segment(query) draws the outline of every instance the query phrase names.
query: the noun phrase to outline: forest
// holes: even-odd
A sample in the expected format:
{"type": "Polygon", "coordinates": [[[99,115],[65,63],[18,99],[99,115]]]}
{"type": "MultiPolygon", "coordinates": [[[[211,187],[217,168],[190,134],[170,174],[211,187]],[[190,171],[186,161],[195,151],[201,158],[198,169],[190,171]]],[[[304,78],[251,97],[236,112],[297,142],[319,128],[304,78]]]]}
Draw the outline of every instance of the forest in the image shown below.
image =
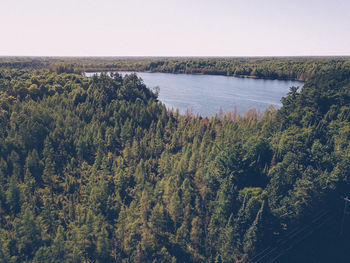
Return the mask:
{"type": "Polygon", "coordinates": [[[290,262],[349,262],[350,217],[344,209],[344,197],[350,193],[350,59],[151,59],[0,58],[0,262],[265,262],[260,256],[272,246],[287,253],[290,262]],[[123,77],[117,73],[96,75],[90,78],[82,73],[88,69],[127,69],[178,73],[244,75],[262,78],[301,79],[307,81],[302,89],[291,87],[279,111],[270,106],[262,115],[253,109],[240,116],[234,111],[208,118],[168,110],[134,73],[123,77]],[[296,243],[285,248],[283,241],[292,236],[298,241],[314,248],[301,256],[296,243]],[[329,222],[327,236],[312,228],[329,222]],[[303,226],[311,226],[306,240],[298,240],[303,226]]]}
{"type": "Polygon", "coordinates": [[[234,57],[230,58],[214,57],[108,57],[0,57],[0,67],[21,69],[26,68],[31,68],[40,69],[45,68],[52,71],[69,73],[111,71],[161,72],[168,73],[197,74],[205,74],[266,79],[294,80],[305,81],[311,77],[319,74],[323,74],[334,68],[343,69],[350,69],[350,57],[343,57],[234,57]]]}

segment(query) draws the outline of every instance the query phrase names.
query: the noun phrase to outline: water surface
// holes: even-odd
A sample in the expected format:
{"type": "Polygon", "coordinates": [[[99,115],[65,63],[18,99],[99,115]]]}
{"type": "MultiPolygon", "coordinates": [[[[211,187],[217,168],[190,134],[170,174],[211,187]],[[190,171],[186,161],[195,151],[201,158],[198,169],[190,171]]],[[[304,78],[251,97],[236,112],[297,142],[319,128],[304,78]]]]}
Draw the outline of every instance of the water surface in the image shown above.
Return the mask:
{"type": "MultiPolygon", "coordinates": [[[[232,77],[213,75],[196,75],[182,74],[137,72],[137,75],[142,78],[145,84],[150,88],[159,87],[159,100],[163,102],[168,109],[179,109],[180,113],[184,113],[188,110],[192,110],[194,114],[199,114],[203,116],[211,116],[219,113],[220,107],[224,112],[233,110],[236,105],[238,113],[242,114],[250,108],[255,108],[262,112],[272,104],[278,109],[281,105],[280,99],[289,92],[289,87],[294,86],[303,86],[302,82],[295,81],[275,80],[270,80],[232,77]]],[[[120,72],[123,76],[131,72],[120,72]]],[[[86,73],[88,77],[95,73],[86,73]]]]}

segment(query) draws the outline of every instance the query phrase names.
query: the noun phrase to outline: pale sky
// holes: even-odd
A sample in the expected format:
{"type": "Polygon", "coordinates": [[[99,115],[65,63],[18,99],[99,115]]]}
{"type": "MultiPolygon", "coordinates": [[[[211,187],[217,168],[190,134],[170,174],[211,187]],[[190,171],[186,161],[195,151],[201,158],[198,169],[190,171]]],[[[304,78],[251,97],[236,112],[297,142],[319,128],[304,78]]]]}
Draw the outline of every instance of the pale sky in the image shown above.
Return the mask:
{"type": "Polygon", "coordinates": [[[113,0],[0,0],[0,56],[15,55],[38,56],[283,56],[322,55],[350,55],[350,0],[171,0],[133,0],[129,1],[113,0]]]}

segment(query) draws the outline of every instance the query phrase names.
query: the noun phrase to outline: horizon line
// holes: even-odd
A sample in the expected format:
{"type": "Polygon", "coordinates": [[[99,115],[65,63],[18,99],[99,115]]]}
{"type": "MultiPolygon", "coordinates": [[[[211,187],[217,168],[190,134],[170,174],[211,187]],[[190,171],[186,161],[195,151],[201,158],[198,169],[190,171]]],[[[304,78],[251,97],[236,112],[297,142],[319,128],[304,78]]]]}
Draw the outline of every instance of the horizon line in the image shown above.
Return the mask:
{"type": "Polygon", "coordinates": [[[0,55],[0,58],[330,58],[334,57],[341,58],[350,58],[350,55],[236,55],[194,55],[178,55],[180,56],[174,55],[0,55]]]}

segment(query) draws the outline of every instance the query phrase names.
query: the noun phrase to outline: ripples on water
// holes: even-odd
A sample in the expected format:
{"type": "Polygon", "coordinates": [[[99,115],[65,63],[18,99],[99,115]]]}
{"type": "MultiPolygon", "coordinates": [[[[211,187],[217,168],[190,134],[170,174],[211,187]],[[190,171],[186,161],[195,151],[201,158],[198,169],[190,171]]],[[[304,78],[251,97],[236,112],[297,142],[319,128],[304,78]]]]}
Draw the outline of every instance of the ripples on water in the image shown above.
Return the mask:
{"type": "MultiPolygon", "coordinates": [[[[211,116],[219,113],[220,109],[226,112],[232,111],[236,105],[238,113],[242,114],[250,108],[254,108],[262,112],[272,104],[278,109],[281,105],[280,99],[289,92],[289,87],[294,86],[303,86],[303,82],[280,80],[270,80],[232,77],[213,75],[194,75],[182,74],[137,72],[137,75],[142,78],[145,84],[150,88],[159,87],[159,100],[163,102],[168,109],[179,109],[180,113],[184,114],[187,110],[191,110],[195,114],[199,114],[203,116],[211,116]]],[[[87,77],[97,73],[86,73],[87,77]]],[[[119,72],[124,75],[132,72],[119,72]]]]}

